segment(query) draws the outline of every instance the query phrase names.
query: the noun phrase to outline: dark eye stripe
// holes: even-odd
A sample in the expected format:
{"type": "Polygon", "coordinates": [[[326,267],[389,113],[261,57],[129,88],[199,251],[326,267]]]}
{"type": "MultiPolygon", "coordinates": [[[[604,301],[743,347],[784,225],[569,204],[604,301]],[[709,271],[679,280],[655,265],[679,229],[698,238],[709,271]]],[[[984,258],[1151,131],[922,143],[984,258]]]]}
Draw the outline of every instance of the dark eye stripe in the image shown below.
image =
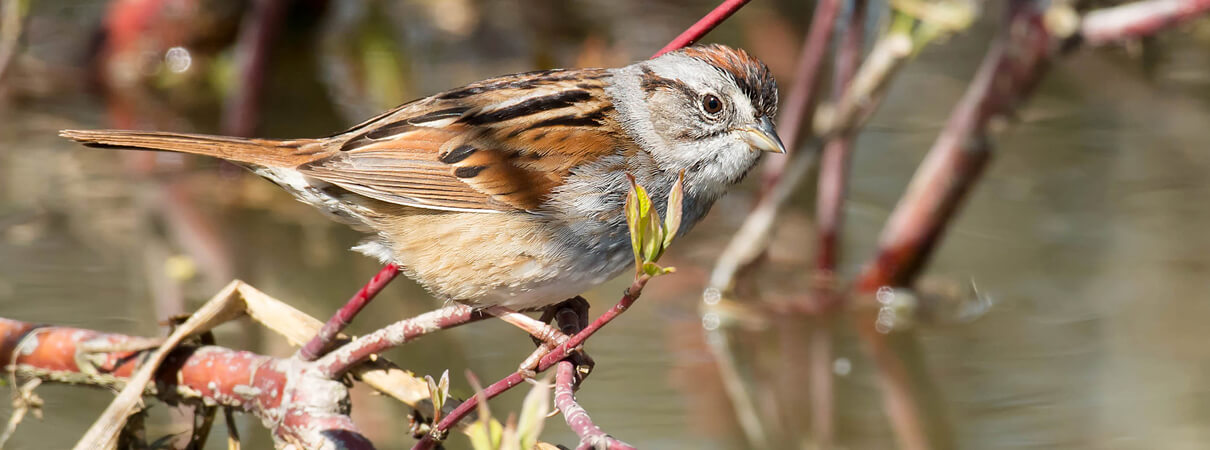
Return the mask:
{"type": "Polygon", "coordinates": [[[681,92],[690,102],[697,97],[697,93],[683,81],[665,78],[655,74],[650,68],[644,67],[640,83],[640,86],[643,91],[649,94],[658,89],[668,89],[681,92]]]}

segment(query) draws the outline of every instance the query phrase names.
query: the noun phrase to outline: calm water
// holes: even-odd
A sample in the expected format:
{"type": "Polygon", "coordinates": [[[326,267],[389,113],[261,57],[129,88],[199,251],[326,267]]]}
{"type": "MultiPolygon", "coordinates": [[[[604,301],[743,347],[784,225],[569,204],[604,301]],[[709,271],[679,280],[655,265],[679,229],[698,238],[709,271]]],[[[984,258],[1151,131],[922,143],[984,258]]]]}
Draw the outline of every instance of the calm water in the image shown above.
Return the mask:
{"type": "MultiPolygon", "coordinates": [[[[946,239],[925,277],[962,283],[972,280],[996,301],[993,309],[975,322],[922,327],[917,333],[939,404],[960,448],[1204,448],[1210,440],[1210,303],[1206,302],[1210,276],[1210,152],[1206,151],[1210,57],[1193,33],[1161,38],[1150,70],[1123,52],[1081,53],[1056,66],[1012,128],[997,139],[997,157],[946,239]]],[[[37,4],[29,24],[27,53],[4,82],[0,122],[0,317],[146,335],[161,333],[155,322],[170,314],[193,309],[232,278],[239,278],[318,317],[325,317],[378,268],[374,262],[348,251],[359,237],[251,175],[201,159],[95,150],[74,146],[54,136],[58,128],[130,126],[216,132],[220,103],[203,89],[173,89],[167,94],[99,94],[81,81],[99,2],[69,7],[37,4]]],[[[440,14],[426,2],[403,2],[373,14],[353,53],[367,57],[365,89],[333,89],[325,82],[341,76],[315,47],[338,48],[342,20],[361,23],[355,7],[331,7],[328,21],[292,16],[272,66],[260,136],[318,136],[339,130],[379,108],[491,75],[548,66],[620,64],[647,56],[708,8],[712,2],[582,2],[444,4],[440,14]]],[[[753,199],[747,187],[721,201],[706,223],[667,255],[680,272],[652,283],[640,304],[594,339],[588,349],[599,365],[578,397],[605,431],[644,448],[744,448],[700,332],[697,303],[709,267],[753,199]]],[[[852,274],[873,250],[875,236],[978,62],[990,31],[984,26],[929,49],[896,80],[889,100],[859,140],[847,217],[845,271],[852,274]]],[[[484,323],[434,335],[391,353],[392,360],[423,375],[449,370],[461,395],[468,393],[462,374],[469,369],[486,381],[502,377],[533,347],[529,340],[507,325],[484,323]]],[[[893,446],[871,365],[849,332],[838,323],[837,366],[837,415],[840,444],[850,449],[893,446]]],[[[710,38],[745,46],[764,58],[787,85],[806,10],[757,1],[710,38]]],[[[113,397],[97,390],[45,385],[46,419],[25,422],[10,448],[67,448],[113,397]]],[[[407,448],[405,408],[359,391],[354,416],[381,448],[407,448]]],[[[437,306],[422,290],[404,279],[393,284],[351,329],[357,334],[437,306]]],[[[802,277],[809,246],[810,188],[779,223],[779,249],[770,262],[802,277]]],[[[290,350],[254,325],[222,327],[217,338],[225,345],[284,356],[290,350]]],[[[614,302],[627,281],[619,280],[588,293],[598,312],[614,302]]],[[[242,417],[247,449],[271,445],[256,420],[242,417]]],[[[571,445],[575,438],[557,418],[549,421],[544,440],[571,445]]],[[[514,411],[522,391],[492,403],[497,412],[514,411]]],[[[176,431],[160,416],[159,434],[176,431]]],[[[754,331],[751,349],[767,349],[754,331]]],[[[777,442],[779,448],[799,448],[798,442],[777,442]]]]}

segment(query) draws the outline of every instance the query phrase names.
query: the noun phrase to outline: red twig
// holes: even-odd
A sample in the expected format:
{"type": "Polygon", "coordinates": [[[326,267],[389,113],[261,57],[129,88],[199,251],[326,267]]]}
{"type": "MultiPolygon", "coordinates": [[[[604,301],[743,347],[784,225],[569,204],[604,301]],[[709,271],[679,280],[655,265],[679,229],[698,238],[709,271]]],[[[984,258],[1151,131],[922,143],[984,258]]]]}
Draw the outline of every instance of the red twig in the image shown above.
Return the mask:
{"type": "Polygon", "coordinates": [[[598,449],[602,448],[620,450],[636,448],[610,436],[595,425],[585,409],[577,403],[574,396],[575,382],[575,367],[570,361],[560,361],[557,365],[555,383],[554,401],[555,405],[562,414],[567,424],[581,438],[577,450],[598,449]]]}
{"type": "Polygon", "coordinates": [[[298,357],[307,361],[312,361],[323,355],[335,338],[366,305],[399,274],[399,267],[392,263],[386,265],[360,289],[326,322],[318,333],[305,345],[298,352],[298,357]]]}
{"type": "MultiPolygon", "coordinates": [[[[649,278],[645,275],[635,280],[617,304],[563,344],[557,347],[540,360],[535,372],[543,372],[567,357],[594,333],[624,312],[638,299],[649,278]]],[[[524,381],[524,374],[515,372],[485,388],[482,396],[473,396],[462,403],[446,416],[434,427],[432,432],[426,435],[414,446],[413,450],[432,449],[437,443],[434,435],[443,435],[464,417],[476,408],[480,397],[491,399],[524,381]]]]}
{"type": "MultiPolygon", "coordinates": [[[[855,283],[858,292],[869,295],[882,286],[911,284],[933,251],[940,236],[987,163],[992,150],[986,136],[986,125],[995,117],[1003,116],[1025,99],[1045,72],[1049,61],[1052,40],[1042,22],[1041,13],[1032,2],[1013,2],[1001,34],[992,45],[966,93],[920,167],[883,230],[876,259],[865,267],[855,283]]],[[[901,356],[892,349],[887,336],[874,329],[873,311],[864,311],[856,317],[859,334],[879,370],[885,408],[902,449],[925,449],[941,446],[931,441],[924,420],[924,408],[913,388],[913,374],[901,356]]]]}
{"type": "Polygon", "coordinates": [[[669,52],[691,45],[733,14],[751,0],[726,0],[717,7],[679,35],[651,57],[654,58],[669,52]]]}
{"type": "Polygon", "coordinates": [[[921,164],[903,196],[889,218],[880,238],[877,258],[862,271],[857,284],[859,291],[871,293],[885,285],[908,285],[932,253],[939,237],[980,174],[990,155],[991,148],[986,135],[986,124],[995,117],[1002,117],[1026,98],[1046,71],[1050,54],[1050,37],[1042,22],[1040,11],[1018,1],[1010,20],[999,39],[993,44],[963,98],[953,112],[948,123],[921,164]]]}
{"type": "MultiPolygon", "coordinates": [[[[829,278],[835,271],[839,257],[839,241],[852,147],[856,138],[851,131],[838,136],[827,143],[822,151],[819,172],[816,211],[818,238],[816,268],[829,278]]],[[[837,101],[843,97],[860,63],[862,53],[866,2],[862,0],[855,0],[837,53],[833,97],[837,101]]]]}
{"type": "MultiPolygon", "coordinates": [[[[281,442],[297,443],[304,448],[328,448],[373,449],[372,444],[362,436],[347,414],[348,391],[343,383],[323,377],[297,362],[214,346],[179,347],[170,354],[156,375],[153,395],[167,402],[192,402],[227,406],[253,414],[271,426],[275,437],[281,442]]],[[[142,360],[135,351],[94,352],[88,349],[143,347],[148,339],[68,327],[38,326],[24,322],[0,318],[0,359],[10,371],[21,377],[37,377],[44,380],[107,387],[118,386],[136,370],[142,360]]]]}
{"type": "MultiPolygon", "coordinates": [[[[850,130],[835,136],[826,143],[820,156],[816,209],[817,228],[816,281],[822,284],[814,287],[812,298],[824,312],[841,303],[835,291],[836,270],[839,263],[840,236],[844,213],[844,206],[853,147],[856,139],[855,131],[850,130]]],[[[833,448],[835,425],[834,416],[835,406],[834,381],[832,377],[833,343],[833,332],[825,320],[815,323],[810,335],[809,356],[809,381],[812,436],[818,448],[833,448]]],[[[861,62],[866,8],[866,0],[854,0],[835,57],[833,99],[838,102],[844,95],[861,62]]]]}
{"type": "MultiPolygon", "coordinates": [[[[795,77],[785,101],[781,105],[777,131],[785,145],[788,152],[793,153],[801,144],[800,135],[804,127],[809,127],[815,104],[815,96],[822,67],[822,63],[833,34],[833,29],[839,9],[840,0],[820,0],[817,5],[796,66],[795,77]]],[[[783,174],[789,157],[766,158],[762,182],[762,193],[766,194],[783,174]]]]}
{"type": "Polygon", "coordinates": [[[254,0],[252,7],[252,14],[244,18],[236,46],[236,60],[240,81],[230,95],[224,108],[223,121],[223,132],[235,136],[251,136],[259,123],[261,94],[273,38],[279,33],[289,3],[284,0],[254,0]]]}
{"type": "Polygon", "coordinates": [[[354,340],[336,349],[315,361],[317,368],[330,377],[335,378],[372,355],[403,344],[421,336],[440,330],[447,329],[486,318],[491,316],[466,305],[455,304],[400,321],[354,340]]]}
{"type": "Polygon", "coordinates": [[[1087,12],[1081,23],[1080,36],[1086,44],[1095,46],[1118,41],[1146,36],[1200,16],[1210,10],[1210,0],[1145,0],[1087,12]]]}

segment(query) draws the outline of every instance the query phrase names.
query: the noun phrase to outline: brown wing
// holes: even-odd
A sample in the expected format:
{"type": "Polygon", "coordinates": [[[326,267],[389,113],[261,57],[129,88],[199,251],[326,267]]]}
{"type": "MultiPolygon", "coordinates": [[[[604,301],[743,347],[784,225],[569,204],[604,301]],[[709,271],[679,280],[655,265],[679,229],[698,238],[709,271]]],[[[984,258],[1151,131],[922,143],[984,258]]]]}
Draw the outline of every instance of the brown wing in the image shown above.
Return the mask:
{"type": "Polygon", "coordinates": [[[484,211],[534,210],[555,187],[559,186],[574,166],[620,150],[623,146],[612,105],[602,89],[608,72],[602,69],[577,69],[512,75],[481,82],[413,102],[330,138],[330,156],[297,167],[303,173],[377,200],[415,207],[451,210],[484,211]]]}

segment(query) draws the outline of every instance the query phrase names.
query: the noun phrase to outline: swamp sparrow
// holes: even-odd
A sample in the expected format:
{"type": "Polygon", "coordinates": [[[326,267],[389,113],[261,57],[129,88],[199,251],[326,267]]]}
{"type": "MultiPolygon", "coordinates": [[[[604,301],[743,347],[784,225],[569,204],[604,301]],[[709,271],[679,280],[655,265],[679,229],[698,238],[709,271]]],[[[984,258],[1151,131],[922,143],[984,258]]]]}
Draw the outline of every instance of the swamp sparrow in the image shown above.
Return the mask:
{"type": "Polygon", "coordinates": [[[482,81],[410,102],[334,136],[315,139],[273,140],[136,131],[61,131],[61,135],[95,147],[173,151],[212,156],[238,163],[283,187],[300,199],[373,236],[355,250],[400,265],[403,271],[440,298],[479,307],[498,306],[520,310],[546,306],[574,296],[621,273],[633,263],[624,208],[630,174],[651,193],[655,205],[663,205],[680,172],[685,172],[682,234],[704,216],[713,203],[753,167],[763,152],[785,152],[771,124],[778,103],[775,81],[765,65],[743,51],[719,45],[689,47],[621,68],[552,70],[509,75],[482,81]]]}

